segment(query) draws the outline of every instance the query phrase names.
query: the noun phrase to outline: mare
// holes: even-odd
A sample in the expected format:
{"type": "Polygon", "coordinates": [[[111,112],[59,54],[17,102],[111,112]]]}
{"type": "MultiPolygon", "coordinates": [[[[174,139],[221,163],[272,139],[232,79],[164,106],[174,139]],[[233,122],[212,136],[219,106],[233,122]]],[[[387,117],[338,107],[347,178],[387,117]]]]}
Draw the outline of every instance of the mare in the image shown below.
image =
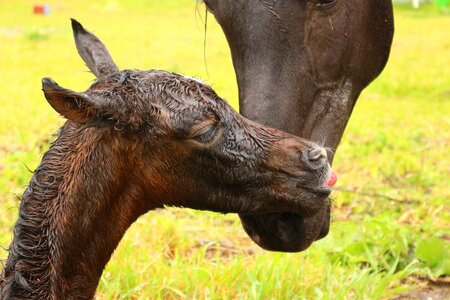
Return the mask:
{"type": "MultiPolygon", "coordinates": [[[[319,143],[335,152],[339,144],[355,104],[362,90],[381,73],[388,60],[394,31],[392,0],[203,0],[222,28],[229,44],[236,73],[239,91],[240,113],[249,119],[319,143]]],[[[289,212],[253,215],[249,214],[240,214],[243,227],[252,239],[263,248],[270,250],[295,252],[306,249],[316,240],[328,235],[330,220],[330,206],[322,208],[316,215],[308,217],[289,212]]],[[[331,153],[328,158],[331,165],[335,156],[331,153]]]]}

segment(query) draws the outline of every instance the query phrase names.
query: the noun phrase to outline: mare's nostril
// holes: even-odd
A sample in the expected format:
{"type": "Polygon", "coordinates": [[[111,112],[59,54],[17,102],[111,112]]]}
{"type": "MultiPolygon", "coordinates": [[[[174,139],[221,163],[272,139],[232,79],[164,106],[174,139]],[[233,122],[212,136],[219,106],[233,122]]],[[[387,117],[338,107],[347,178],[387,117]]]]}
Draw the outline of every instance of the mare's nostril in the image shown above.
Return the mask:
{"type": "Polygon", "coordinates": [[[317,162],[323,159],[324,160],[328,159],[327,158],[327,153],[325,149],[321,148],[316,148],[314,149],[309,151],[308,154],[308,160],[312,162],[317,162]]]}

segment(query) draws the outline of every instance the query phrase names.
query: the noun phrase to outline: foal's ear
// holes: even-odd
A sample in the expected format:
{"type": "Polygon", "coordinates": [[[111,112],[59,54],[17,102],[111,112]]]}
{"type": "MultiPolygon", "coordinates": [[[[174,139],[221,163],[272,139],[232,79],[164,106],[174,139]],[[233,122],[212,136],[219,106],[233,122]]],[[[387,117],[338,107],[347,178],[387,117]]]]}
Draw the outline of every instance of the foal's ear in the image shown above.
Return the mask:
{"type": "Polygon", "coordinates": [[[71,19],[72,27],[77,50],[79,54],[90,70],[99,79],[108,75],[113,74],[119,71],[118,67],[117,67],[104,44],[94,35],[85,29],[79,22],[74,19],[71,19]]]}
{"type": "Polygon", "coordinates": [[[42,89],[48,102],[56,111],[69,120],[80,124],[92,121],[98,116],[103,109],[102,108],[105,104],[103,99],[94,99],[84,93],[79,93],[63,88],[50,78],[42,78],[42,89]]]}

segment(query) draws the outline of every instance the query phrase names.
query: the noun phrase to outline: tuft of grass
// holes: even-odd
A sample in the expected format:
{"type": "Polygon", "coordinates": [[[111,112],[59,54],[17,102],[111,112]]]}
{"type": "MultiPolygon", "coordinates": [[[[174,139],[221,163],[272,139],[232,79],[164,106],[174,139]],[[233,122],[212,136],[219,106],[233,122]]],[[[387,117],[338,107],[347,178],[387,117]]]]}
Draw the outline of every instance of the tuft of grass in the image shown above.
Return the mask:
{"type": "MultiPolygon", "coordinates": [[[[450,36],[447,32],[450,20],[444,11],[425,4],[418,12],[405,6],[396,6],[396,33],[390,60],[383,75],[361,94],[336,156],[334,168],[339,175],[338,189],[333,193],[334,209],[331,233],[304,253],[288,254],[265,252],[253,244],[245,234],[236,216],[172,208],[151,212],[139,219],[126,234],[105,270],[97,294],[97,299],[384,299],[416,288],[415,283],[404,279],[411,275],[448,276],[445,265],[436,262],[432,249],[438,247],[445,249],[437,254],[446,259],[450,235],[450,191],[447,179],[450,175],[448,151],[450,147],[450,36]]],[[[204,5],[197,12],[195,0],[139,1],[111,0],[89,1],[47,1],[53,12],[48,16],[34,16],[30,1],[20,0],[12,2],[0,1],[0,69],[3,83],[0,88],[0,245],[6,247],[12,239],[12,227],[17,217],[17,195],[21,194],[36,167],[54,132],[63,122],[46,102],[40,90],[40,79],[49,75],[62,85],[77,90],[84,90],[94,80],[78,56],[72,38],[69,17],[75,17],[105,42],[117,64],[123,68],[164,69],[204,78],[222,96],[237,108],[237,88],[228,47],[219,26],[209,17],[206,53],[209,78],[203,60],[203,21],[204,5]]],[[[7,252],[0,249],[0,258],[6,258],[7,252]]]]}

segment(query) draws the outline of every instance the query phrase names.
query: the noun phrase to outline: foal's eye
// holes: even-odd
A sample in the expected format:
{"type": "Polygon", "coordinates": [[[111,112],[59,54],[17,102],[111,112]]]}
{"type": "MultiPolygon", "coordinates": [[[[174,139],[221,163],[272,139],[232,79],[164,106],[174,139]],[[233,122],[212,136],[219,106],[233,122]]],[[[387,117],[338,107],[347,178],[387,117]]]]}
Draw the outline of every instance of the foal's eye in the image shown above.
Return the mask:
{"type": "Polygon", "coordinates": [[[215,120],[210,120],[212,121],[205,122],[195,125],[194,126],[191,130],[189,138],[198,142],[205,144],[212,142],[218,133],[219,129],[219,126],[215,120]]]}
{"type": "Polygon", "coordinates": [[[207,143],[211,141],[213,139],[217,132],[217,127],[214,125],[208,125],[201,129],[193,138],[195,140],[202,143],[207,143]]]}
{"type": "Polygon", "coordinates": [[[316,6],[319,8],[328,8],[334,6],[337,2],[337,0],[316,0],[316,6]]]}

